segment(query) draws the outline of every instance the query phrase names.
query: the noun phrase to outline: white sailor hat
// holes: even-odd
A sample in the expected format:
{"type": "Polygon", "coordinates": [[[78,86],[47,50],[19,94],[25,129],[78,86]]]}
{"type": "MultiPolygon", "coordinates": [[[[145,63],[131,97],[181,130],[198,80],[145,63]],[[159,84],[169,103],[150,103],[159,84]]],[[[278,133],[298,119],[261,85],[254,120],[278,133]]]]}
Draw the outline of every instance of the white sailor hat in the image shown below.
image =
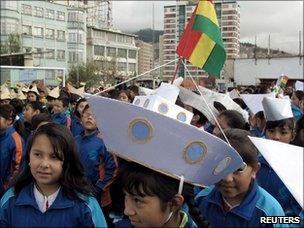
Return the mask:
{"type": "Polygon", "coordinates": [[[271,92],[273,93],[263,94],[240,94],[240,95],[242,99],[253,114],[255,114],[260,111],[263,111],[262,101],[264,97],[270,97],[275,98],[275,93],[271,92]]]}
{"type": "Polygon", "coordinates": [[[284,119],[293,118],[293,114],[292,112],[291,105],[290,101],[286,99],[274,98],[268,97],[264,97],[262,101],[262,104],[266,121],[276,121],[284,119]]]}

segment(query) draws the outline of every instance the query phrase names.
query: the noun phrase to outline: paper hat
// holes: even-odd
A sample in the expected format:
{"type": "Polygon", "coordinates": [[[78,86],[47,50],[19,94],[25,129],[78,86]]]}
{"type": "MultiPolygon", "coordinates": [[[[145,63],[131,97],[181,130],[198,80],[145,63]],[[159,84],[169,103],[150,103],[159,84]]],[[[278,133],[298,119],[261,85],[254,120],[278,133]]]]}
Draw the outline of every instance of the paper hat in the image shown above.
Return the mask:
{"type": "Polygon", "coordinates": [[[12,97],[9,89],[6,84],[2,84],[4,85],[1,85],[1,96],[0,98],[1,100],[12,99],[12,97]]]}
{"type": "Polygon", "coordinates": [[[270,165],[284,183],[289,190],[297,201],[301,206],[303,208],[303,172],[303,147],[300,147],[277,141],[260,138],[254,137],[249,137],[250,139],[270,165]]]}
{"type": "MultiPolygon", "coordinates": [[[[195,93],[190,90],[183,87],[179,87],[180,89],[179,97],[183,103],[192,107],[196,109],[206,116],[207,119],[214,125],[215,125],[215,121],[212,115],[207,107],[206,103],[204,102],[203,97],[195,93]]],[[[215,116],[217,116],[218,115],[218,111],[212,106],[214,105],[209,104],[210,109],[211,109],[215,116]]]]}
{"type": "Polygon", "coordinates": [[[27,91],[27,94],[29,92],[33,92],[37,94],[38,96],[39,94],[39,92],[37,88],[36,84],[32,84],[34,85],[31,85],[27,91]]]}
{"type": "MultiPolygon", "coordinates": [[[[135,162],[171,177],[180,179],[183,175],[185,182],[200,186],[211,185],[219,181],[230,173],[241,167],[243,162],[239,154],[230,146],[220,139],[195,127],[164,115],[147,109],[143,107],[128,103],[99,96],[87,95],[86,97],[96,118],[97,124],[102,133],[105,144],[110,151],[118,156],[135,162]]],[[[150,99],[147,96],[146,100],[150,99]]]]}
{"type": "Polygon", "coordinates": [[[235,110],[242,114],[243,117],[246,122],[248,122],[249,115],[247,111],[244,110],[236,103],[226,94],[222,94],[208,89],[200,86],[198,86],[200,91],[206,100],[213,106],[214,101],[220,102],[226,109],[231,110],[235,110]]]}
{"type": "Polygon", "coordinates": [[[266,121],[276,121],[289,118],[293,118],[293,112],[292,114],[291,104],[289,100],[285,99],[274,98],[268,97],[264,97],[262,101],[262,104],[266,121]]]}
{"type": "Polygon", "coordinates": [[[234,89],[229,92],[228,93],[228,94],[231,99],[240,98],[240,96],[239,92],[235,89],[234,89]]]}
{"type": "Polygon", "coordinates": [[[57,87],[56,87],[49,92],[48,95],[48,96],[56,99],[57,98],[60,96],[60,90],[58,85],[57,87]]]}
{"type": "Polygon", "coordinates": [[[304,91],[304,83],[300,81],[296,81],[295,85],[295,89],[297,90],[304,91]]]}
{"type": "Polygon", "coordinates": [[[69,92],[75,94],[79,95],[80,97],[84,97],[84,88],[85,88],[84,86],[77,89],[74,87],[69,83],[67,83],[67,87],[69,92]]]}
{"type": "Polygon", "coordinates": [[[26,96],[24,94],[21,90],[22,89],[18,89],[17,98],[22,100],[26,100],[26,96]]]}
{"type": "Polygon", "coordinates": [[[260,111],[263,111],[262,101],[264,97],[270,97],[275,98],[275,93],[270,93],[266,94],[240,94],[240,95],[242,99],[248,107],[253,114],[255,114],[260,111]]]}

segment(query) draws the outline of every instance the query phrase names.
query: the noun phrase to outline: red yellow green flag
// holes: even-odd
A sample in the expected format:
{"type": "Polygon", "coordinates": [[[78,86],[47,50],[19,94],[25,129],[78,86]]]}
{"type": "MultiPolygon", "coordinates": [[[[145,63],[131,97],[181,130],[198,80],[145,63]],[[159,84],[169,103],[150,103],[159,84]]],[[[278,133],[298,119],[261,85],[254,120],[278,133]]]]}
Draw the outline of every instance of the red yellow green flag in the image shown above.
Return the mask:
{"type": "Polygon", "coordinates": [[[220,76],[220,72],[225,62],[226,58],[226,53],[221,35],[221,33],[213,3],[209,0],[200,0],[188,23],[184,32],[181,38],[178,46],[176,51],[178,55],[186,59],[190,62],[195,66],[201,68],[213,76],[220,76]]]}

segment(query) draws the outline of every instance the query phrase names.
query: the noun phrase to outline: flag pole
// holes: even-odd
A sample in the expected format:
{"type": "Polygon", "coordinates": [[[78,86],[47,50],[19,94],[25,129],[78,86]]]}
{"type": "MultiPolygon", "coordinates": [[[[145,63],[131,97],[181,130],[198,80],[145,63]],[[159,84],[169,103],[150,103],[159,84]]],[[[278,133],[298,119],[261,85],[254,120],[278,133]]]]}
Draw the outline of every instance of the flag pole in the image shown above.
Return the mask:
{"type": "Polygon", "coordinates": [[[179,68],[180,63],[182,59],[179,57],[179,59],[177,63],[175,71],[171,81],[171,83],[172,85],[175,79],[176,79],[176,75],[179,68]]]}

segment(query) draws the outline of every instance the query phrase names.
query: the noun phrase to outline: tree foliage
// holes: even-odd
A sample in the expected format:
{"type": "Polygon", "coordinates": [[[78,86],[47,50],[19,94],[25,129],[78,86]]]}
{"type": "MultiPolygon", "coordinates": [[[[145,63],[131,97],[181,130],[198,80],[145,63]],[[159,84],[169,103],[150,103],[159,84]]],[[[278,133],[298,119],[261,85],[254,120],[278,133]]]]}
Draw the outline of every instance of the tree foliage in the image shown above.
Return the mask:
{"type": "Polygon", "coordinates": [[[108,60],[104,58],[100,58],[100,59],[92,61],[88,61],[87,63],[82,63],[75,65],[71,67],[67,81],[78,86],[80,82],[85,82],[86,84],[86,88],[105,86],[108,84],[114,84],[117,78],[121,77],[120,76],[117,71],[117,63],[116,58],[112,58],[111,60],[108,60]]]}
{"type": "Polygon", "coordinates": [[[1,54],[6,54],[17,53],[21,51],[21,38],[19,34],[9,34],[8,38],[6,42],[2,42],[1,45],[1,54]]]}

